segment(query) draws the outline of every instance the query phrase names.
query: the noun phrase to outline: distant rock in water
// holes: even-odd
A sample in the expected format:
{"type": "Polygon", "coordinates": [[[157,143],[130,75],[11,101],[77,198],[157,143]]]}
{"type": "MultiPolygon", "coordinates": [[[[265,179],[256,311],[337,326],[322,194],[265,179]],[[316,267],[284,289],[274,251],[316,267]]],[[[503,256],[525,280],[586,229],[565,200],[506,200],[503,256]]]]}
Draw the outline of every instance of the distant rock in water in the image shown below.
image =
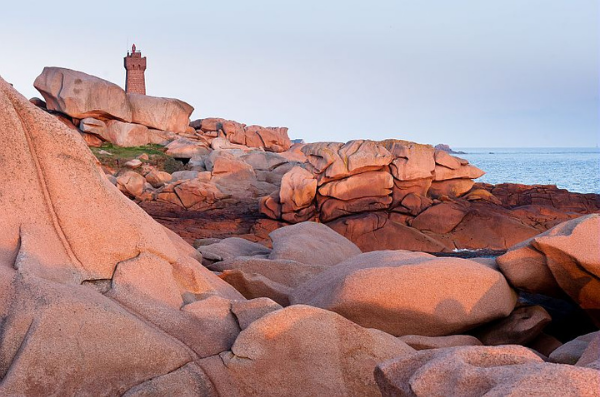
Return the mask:
{"type": "Polygon", "coordinates": [[[460,151],[455,151],[452,149],[451,149],[449,145],[445,144],[439,144],[435,146],[435,149],[439,150],[452,154],[466,154],[466,152],[460,151]]]}

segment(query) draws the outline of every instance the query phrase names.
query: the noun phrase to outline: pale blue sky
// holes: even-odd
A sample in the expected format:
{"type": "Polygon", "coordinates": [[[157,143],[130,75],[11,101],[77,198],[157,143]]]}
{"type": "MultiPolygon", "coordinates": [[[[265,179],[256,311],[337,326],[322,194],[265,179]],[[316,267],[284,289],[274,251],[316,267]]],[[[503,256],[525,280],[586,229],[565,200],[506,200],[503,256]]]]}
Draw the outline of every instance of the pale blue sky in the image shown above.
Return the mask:
{"type": "Polygon", "coordinates": [[[291,138],[303,138],[307,141],[398,138],[433,144],[446,143],[456,147],[597,146],[599,139],[599,0],[399,0],[381,1],[327,0],[193,1],[93,1],[16,1],[3,4],[0,27],[0,74],[27,97],[40,96],[31,85],[44,66],[60,66],[83,71],[124,85],[123,56],[133,41],[148,59],[147,94],[184,99],[196,108],[193,118],[222,117],[250,124],[289,126],[291,138]]]}

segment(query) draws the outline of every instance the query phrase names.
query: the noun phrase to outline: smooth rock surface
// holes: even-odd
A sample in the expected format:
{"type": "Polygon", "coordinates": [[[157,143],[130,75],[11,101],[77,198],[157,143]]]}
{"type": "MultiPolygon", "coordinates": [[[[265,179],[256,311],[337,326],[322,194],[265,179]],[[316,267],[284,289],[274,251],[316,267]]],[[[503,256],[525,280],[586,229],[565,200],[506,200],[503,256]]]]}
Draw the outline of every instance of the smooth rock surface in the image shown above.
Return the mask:
{"type": "Polygon", "coordinates": [[[132,93],[128,93],[127,98],[131,106],[132,116],[132,122],[143,125],[150,128],[177,133],[182,133],[186,132],[189,122],[189,118],[194,109],[192,106],[180,100],[172,98],[168,98],[156,97],[132,93]]]}
{"type": "Polygon", "coordinates": [[[45,67],[41,74],[35,79],[34,86],[43,96],[46,101],[48,109],[61,112],[78,119],[84,119],[90,117],[100,119],[115,119],[127,122],[132,122],[132,114],[131,107],[124,90],[115,84],[91,75],[82,72],[56,67],[45,67]]]}
{"type": "Polygon", "coordinates": [[[334,313],[306,306],[293,306],[268,314],[253,323],[240,334],[230,352],[225,353],[215,359],[202,361],[202,366],[220,394],[224,396],[290,396],[364,396],[379,395],[373,374],[376,363],[409,353],[415,350],[395,338],[382,332],[363,328],[334,313]]]}
{"type": "Polygon", "coordinates": [[[360,249],[350,241],[325,225],[313,222],[304,222],[298,224],[284,227],[273,231],[270,235],[273,242],[273,249],[269,255],[270,260],[285,259],[297,261],[310,265],[332,266],[361,253],[360,249]]]}
{"type": "Polygon", "coordinates": [[[305,304],[333,311],[365,327],[376,328],[396,336],[407,335],[440,336],[459,333],[510,314],[516,303],[516,296],[500,273],[474,262],[456,258],[437,258],[424,253],[413,253],[406,251],[375,251],[353,257],[329,269],[298,287],[292,294],[291,304],[305,304]]]}

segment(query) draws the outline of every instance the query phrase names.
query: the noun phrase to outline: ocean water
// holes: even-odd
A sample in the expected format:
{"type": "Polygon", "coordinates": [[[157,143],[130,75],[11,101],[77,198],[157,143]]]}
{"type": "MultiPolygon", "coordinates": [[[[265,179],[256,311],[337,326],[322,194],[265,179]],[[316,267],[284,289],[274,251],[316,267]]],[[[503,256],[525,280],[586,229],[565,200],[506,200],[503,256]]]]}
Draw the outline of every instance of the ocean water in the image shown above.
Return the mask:
{"type": "Polygon", "coordinates": [[[588,193],[600,193],[600,148],[452,148],[456,151],[463,151],[467,154],[456,154],[455,156],[462,157],[487,173],[476,181],[494,184],[503,183],[517,183],[531,185],[536,184],[555,185],[573,192],[588,193]]]}

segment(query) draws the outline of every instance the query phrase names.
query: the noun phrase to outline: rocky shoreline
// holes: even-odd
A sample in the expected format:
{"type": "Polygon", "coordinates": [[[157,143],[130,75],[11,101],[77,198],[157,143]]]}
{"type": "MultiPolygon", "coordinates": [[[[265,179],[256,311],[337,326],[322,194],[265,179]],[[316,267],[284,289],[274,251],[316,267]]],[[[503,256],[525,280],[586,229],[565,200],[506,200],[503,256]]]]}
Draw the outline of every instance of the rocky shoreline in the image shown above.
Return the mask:
{"type": "Polygon", "coordinates": [[[0,236],[0,395],[249,396],[306,396],[557,395],[600,395],[600,195],[571,193],[552,186],[488,185],[473,181],[483,172],[462,159],[427,145],[397,140],[292,144],[285,128],[265,128],[215,118],[189,122],[190,106],[175,99],[126,96],[119,87],[84,73],[47,67],[35,83],[46,101],[27,100],[0,78],[0,132],[3,136],[0,211],[4,231],[0,236]],[[88,144],[109,152],[106,142],[119,146],[163,145],[157,152],[182,161],[180,170],[168,172],[148,153],[138,154],[115,169],[91,153],[88,144]],[[465,259],[450,257],[456,249],[491,250],[498,256],[465,259]]]}

